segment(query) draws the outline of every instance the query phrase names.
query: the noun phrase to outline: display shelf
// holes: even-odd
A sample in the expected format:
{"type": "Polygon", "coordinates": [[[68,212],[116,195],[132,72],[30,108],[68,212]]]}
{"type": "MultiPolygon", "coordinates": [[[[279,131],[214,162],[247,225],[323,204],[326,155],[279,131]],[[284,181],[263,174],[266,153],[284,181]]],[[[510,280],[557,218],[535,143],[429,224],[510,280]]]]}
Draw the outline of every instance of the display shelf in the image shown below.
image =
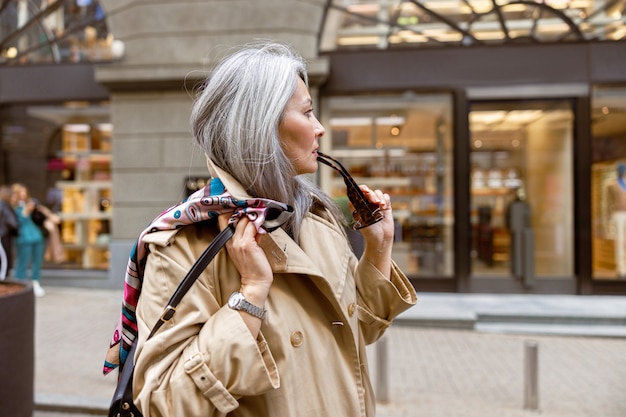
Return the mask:
{"type": "Polygon", "coordinates": [[[384,157],[391,157],[395,158],[399,157],[403,157],[407,155],[407,150],[402,148],[379,149],[373,148],[355,148],[341,149],[339,148],[334,150],[332,156],[336,158],[347,158],[345,159],[363,158],[368,159],[384,157]]]}
{"type": "Polygon", "coordinates": [[[104,269],[108,268],[110,223],[112,218],[110,167],[111,162],[110,147],[110,125],[65,125],[63,133],[63,149],[57,154],[64,168],[63,180],[57,181],[56,186],[63,195],[61,203],[61,237],[70,262],[74,262],[84,268],[93,268],[104,269]]]}
{"type": "Polygon", "coordinates": [[[94,181],[57,181],[56,186],[61,189],[70,188],[84,188],[107,189],[111,189],[112,181],[92,180],[94,181]]]}
{"type": "Polygon", "coordinates": [[[82,157],[92,160],[96,161],[100,160],[105,161],[111,161],[111,155],[109,152],[101,151],[90,151],[87,150],[83,151],[60,151],[56,156],[66,159],[67,162],[82,157]]]}
{"type": "MultiPolygon", "coordinates": [[[[394,187],[409,187],[411,184],[411,179],[406,177],[370,177],[354,176],[353,178],[357,184],[365,184],[371,187],[381,188],[394,187]]],[[[333,187],[345,187],[345,184],[342,178],[335,177],[333,180],[333,187]]]]}
{"type": "MultiPolygon", "coordinates": [[[[357,184],[364,184],[372,188],[379,188],[391,194],[394,201],[394,215],[398,218],[405,218],[411,215],[423,215],[428,212],[431,216],[440,214],[436,207],[442,198],[441,182],[442,175],[437,169],[437,156],[435,152],[416,152],[401,148],[372,149],[350,148],[341,148],[332,150],[332,156],[340,160],[353,177],[357,184]]],[[[331,181],[332,194],[337,195],[345,194],[345,185],[341,177],[337,173],[333,173],[331,181]]]]}
{"type": "Polygon", "coordinates": [[[96,181],[57,181],[56,186],[62,190],[67,189],[78,189],[101,190],[111,190],[111,181],[100,181],[94,180],[96,181]]]}
{"type": "Polygon", "coordinates": [[[92,212],[80,213],[63,213],[63,212],[58,215],[63,220],[73,221],[94,220],[107,220],[112,219],[112,214],[104,212],[96,212],[90,213],[92,212]]]}
{"type": "Polygon", "coordinates": [[[472,188],[472,196],[485,196],[489,197],[494,196],[505,196],[514,193],[514,189],[510,188],[501,187],[499,188],[472,188]]]}

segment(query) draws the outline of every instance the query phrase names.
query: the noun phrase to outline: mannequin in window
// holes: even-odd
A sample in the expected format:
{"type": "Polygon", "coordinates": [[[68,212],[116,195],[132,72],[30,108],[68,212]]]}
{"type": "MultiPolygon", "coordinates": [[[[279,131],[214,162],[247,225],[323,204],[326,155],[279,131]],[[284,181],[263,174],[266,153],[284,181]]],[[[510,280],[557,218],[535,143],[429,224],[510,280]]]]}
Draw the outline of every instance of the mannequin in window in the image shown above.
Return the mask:
{"type": "Polygon", "coordinates": [[[617,178],[607,186],[607,208],[612,228],[614,232],[616,272],[619,278],[626,279],[626,165],[623,163],[617,163],[617,178]]]}
{"type": "Polygon", "coordinates": [[[526,284],[530,284],[534,275],[534,238],[531,225],[531,210],[530,206],[526,200],[526,194],[523,187],[518,187],[515,198],[508,206],[506,219],[511,238],[510,257],[510,265],[511,273],[515,278],[523,280],[526,284]]]}

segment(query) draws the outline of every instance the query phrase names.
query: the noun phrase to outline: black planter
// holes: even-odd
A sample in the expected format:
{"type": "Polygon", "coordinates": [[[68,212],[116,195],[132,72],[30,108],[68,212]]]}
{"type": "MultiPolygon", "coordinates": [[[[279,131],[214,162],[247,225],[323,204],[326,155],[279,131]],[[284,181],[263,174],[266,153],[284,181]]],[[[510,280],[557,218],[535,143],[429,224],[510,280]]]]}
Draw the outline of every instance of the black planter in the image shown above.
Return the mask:
{"type": "Polygon", "coordinates": [[[0,412],[1,416],[22,417],[32,417],[34,409],[34,349],[35,301],[32,286],[28,283],[12,280],[0,281],[0,412]]]}

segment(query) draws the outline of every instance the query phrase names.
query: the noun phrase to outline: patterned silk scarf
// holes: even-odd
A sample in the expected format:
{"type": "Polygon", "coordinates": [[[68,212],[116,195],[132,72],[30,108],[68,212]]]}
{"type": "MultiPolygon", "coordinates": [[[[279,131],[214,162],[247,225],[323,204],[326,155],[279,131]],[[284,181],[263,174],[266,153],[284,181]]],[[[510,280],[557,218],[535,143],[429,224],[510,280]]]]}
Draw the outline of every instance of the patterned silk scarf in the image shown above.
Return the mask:
{"type": "Polygon", "coordinates": [[[138,332],[136,313],[136,307],[141,291],[145,266],[148,253],[148,245],[143,242],[143,238],[148,234],[156,231],[173,230],[188,225],[215,218],[224,213],[232,213],[229,223],[235,223],[241,216],[246,215],[253,223],[261,234],[280,226],[293,211],[290,206],[273,200],[257,198],[238,200],[231,196],[226,190],[221,180],[214,177],[205,187],[195,192],[182,202],[161,213],[139,236],[131,252],[126,271],[121,316],[114,332],[106,357],[103,370],[104,375],[124,364],[131,347],[136,340],[138,332]]]}

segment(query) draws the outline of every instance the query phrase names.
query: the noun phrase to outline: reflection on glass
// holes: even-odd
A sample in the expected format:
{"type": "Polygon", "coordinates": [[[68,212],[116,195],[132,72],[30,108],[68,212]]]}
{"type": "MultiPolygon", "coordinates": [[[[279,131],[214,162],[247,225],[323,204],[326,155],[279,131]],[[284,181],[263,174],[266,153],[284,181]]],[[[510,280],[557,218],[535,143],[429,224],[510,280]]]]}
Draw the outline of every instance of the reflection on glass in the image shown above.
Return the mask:
{"type": "Polygon", "coordinates": [[[513,43],[571,42],[591,40],[598,41],[615,41],[626,38],[626,27],[623,12],[623,1],[606,1],[584,0],[573,2],[557,0],[516,2],[484,0],[418,2],[399,0],[372,1],[352,0],[334,0],[329,2],[320,45],[321,50],[330,50],[352,48],[385,48],[408,46],[439,46],[443,44],[462,45],[513,43]]]}
{"type": "Polygon", "coordinates": [[[572,112],[570,103],[557,101],[543,102],[525,103],[477,103],[472,106],[470,116],[471,205],[472,243],[471,247],[472,273],[476,276],[510,276],[531,286],[535,278],[548,277],[565,277],[573,275],[573,245],[572,112]]]}
{"type": "Polygon", "coordinates": [[[93,62],[107,61],[122,58],[124,46],[121,41],[115,40],[107,25],[105,12],[99,1],[93,0],[66,1],[42,0],[37,2],[24,0],[3,1],[0,10],[0,64],[18,64],[80,62],[88,61],[93,62]]]}
{"type": "Polygon", "coordinates": [[[592,170],[591,174],[593,258],[592,266],[594,279],[626,279],[626,116],[626,88],[595,88],[592,100],[592,170]]]}
{"type": "MultiPolygon", "coordinates": [[[[393,252],[394,259],[408,275],[451,278],[453,271],[453,232],[451,106],[451,98],[446,95],[424,95],[407,94],[400,96],[358,97],[336,97],[328,100],[329,115],[325,123],[333,141],[324,151],[341,161],[359,184],[364,184],[389,192],[392,198],[394,217],[396,224],[396,239],[393,252]]],[[[342,178],[331,170],[320,170],[321,185],[344,203],[346,191],[342,178]]],[[[354,244],[358,250],[358,237],[354,244]]]]}

